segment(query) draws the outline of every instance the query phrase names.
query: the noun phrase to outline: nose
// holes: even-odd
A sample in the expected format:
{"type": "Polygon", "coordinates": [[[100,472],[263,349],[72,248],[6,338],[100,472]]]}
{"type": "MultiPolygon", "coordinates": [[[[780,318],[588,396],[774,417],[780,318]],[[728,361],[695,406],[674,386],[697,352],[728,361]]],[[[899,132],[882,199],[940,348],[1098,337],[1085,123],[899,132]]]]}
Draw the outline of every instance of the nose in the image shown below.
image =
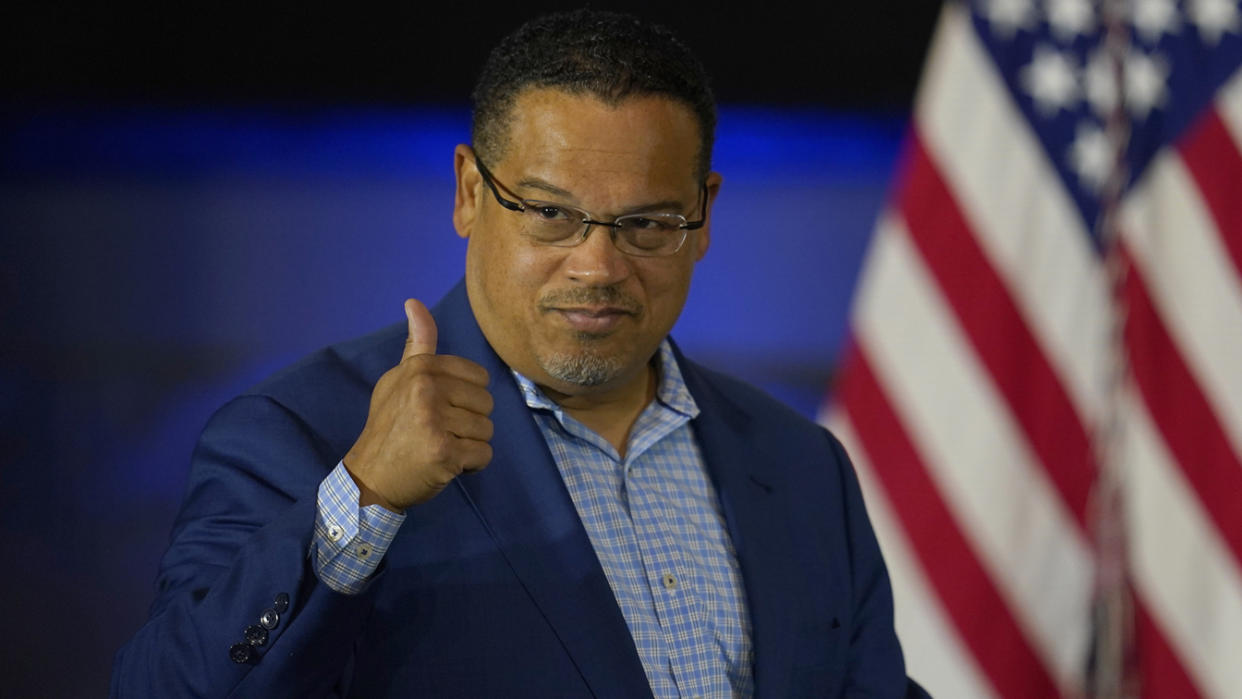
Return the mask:
{"type": "Polygon", "coordinates": [[[630,262],[627,256],[617,249],[612,239],[613,229],[606,226],[592,225],[588,231],[586,239],[578,245],[568,249],[569,253],[564,262],[564,268],[567,275],[571,280],[594,286],[612,284],[627,278],[631,272],[630,262]]]}

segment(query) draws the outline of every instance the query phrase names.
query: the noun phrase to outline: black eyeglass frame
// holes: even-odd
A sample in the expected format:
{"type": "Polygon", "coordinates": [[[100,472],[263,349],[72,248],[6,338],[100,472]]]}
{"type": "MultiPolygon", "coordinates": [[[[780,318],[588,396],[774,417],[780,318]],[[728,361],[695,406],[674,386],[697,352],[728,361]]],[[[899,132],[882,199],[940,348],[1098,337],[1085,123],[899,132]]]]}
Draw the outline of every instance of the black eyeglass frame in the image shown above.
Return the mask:
{"type": "MultiPolygon", "coordinates": [[[[566,238],[569,244],[549,243],[544,244],[557,247],[573,247],[585,241],[593,225],[609,227],[611,241],[616,245],[616,230],[622,226],[616,222],[620,219],[643,214],[629,214],[618,217],[612,222],[594,220],[590,213],[576,207],[554,202],[545,202],[521,198],[496,179],[476,152],[474,156],[476,165],[484,181],[502,207],[515,212],[524,212],[528,210],[527,203],[544,203],[566,210],[585,214],[580,221],[584,226],[582,232],[575,237],[566,238]],[[501,195],[502,190],[519,201],[510,200],[501,195]]],[[[696,221],[687,221],[681,214],[673,214],[684,220],[677,228],[682,231],[682,238],[670,252],[657,254],[646,254],[617,248],[626,255],[649,257],[664,257],[674,255],[683,247],[688,236],[688,231],[700,229],[705,225],[708,200],[706,182],[703,182],[700,191],[701,203],[700,218],[696,221]]]]}

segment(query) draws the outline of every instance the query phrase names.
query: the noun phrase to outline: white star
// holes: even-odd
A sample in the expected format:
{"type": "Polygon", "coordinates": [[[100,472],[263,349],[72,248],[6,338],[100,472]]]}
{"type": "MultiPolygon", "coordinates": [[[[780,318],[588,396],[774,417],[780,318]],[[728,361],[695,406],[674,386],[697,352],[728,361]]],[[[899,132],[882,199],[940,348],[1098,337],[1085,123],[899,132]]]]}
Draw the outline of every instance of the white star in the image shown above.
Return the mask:
{"type": "Polygon", "coordinates": [[[1103,129],[1094,124],[1084,121],[1078,125],[1075,139],[1069,150],[1068,156],[1071,166],[1077,174],[1083,186],[1093,192],[1099,192],[1112,173],[1116,159],[1113,147],[1103,129]]]}
{"type": "Polygon", "coordinates": [[[1020,81],[1044,116],[1052,116],[1057,110],[1071,106],[1080,97],[1080,89],[1075,75],[1076,67],[1065,55],[1045,45],[1036,48],[1032,62],[1021,70],[1020,81]]]}
{"type": "Polygon", "coordinates": [[[1233,0],[1192,0],[1189,13],[1192,21],[1198,27],[1200,34],[1205,41],[1213,45],[1218,44],[1223,33],[1227,31],[1237,34],[1239,30],[1239,9],[1233,0]]]}
{"type": "Polygon", "coordinates": [[[1164,104],[1167,100],[1167,88],[1166,83],[1170,70],[1165,61],[1159,57],[1132,50],[1126,58],[1124,70],[1125,100],[1127,108],[1135,118],[1143,119],[1154,109],[1164,104]]]}
{"type": "Polygon", "coordinates": [[[1037,20],[1034,6],[1030,0],[987,0],[986,7],[983,12],[991,26],[993,33],[1004,39],[1012,38],[1018,30],[1031,29],[1036,26],[1037,20]]]}
{"type": "Polygon", "coordinates": [[[1180,20],[1176,6],[1173,0],[1134,0],[1132,11],[1132,20],[1137,33],[1149,44],[1155,44],[1164,33],[1176,33],[1180,28],[1180,20]]]}
{"type": "Polygon", "coordinates": [[[1071,41],[1078,36],[1089,33],[1093,29],[1095,22],[1094,12],[1089,0],[1048,0],[1046,9],[1047,15],[1047,20],[1055,35],[1063,41],[1071,41]]]}
{"type": "Polygon", "coordinates": [[[1106,49],[1100,48],[1092,53],[1083,72],[1084,91],[1086,100],[1091,106],[1094,113],[1102,119],[1108,118],[1119,101],[1119,85],[1117,67],[1106,49]]]}

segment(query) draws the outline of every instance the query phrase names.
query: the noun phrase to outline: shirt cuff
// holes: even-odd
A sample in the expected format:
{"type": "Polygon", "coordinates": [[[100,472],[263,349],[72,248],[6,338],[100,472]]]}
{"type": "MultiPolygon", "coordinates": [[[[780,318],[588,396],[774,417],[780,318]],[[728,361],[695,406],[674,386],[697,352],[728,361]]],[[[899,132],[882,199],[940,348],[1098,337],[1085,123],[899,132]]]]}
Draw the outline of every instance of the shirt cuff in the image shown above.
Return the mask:
{"type": "Polygon", "coordinates": [[[316,520],[310,555],[317,577],[330,588],[342,594],[356,594],[362,591],[375,572],[405,518],[404,514],[394,513],[379,505],[370,505],[364,508],[359,508],[359,489],[342,462],[321,482],[318,492],[316,520]]]}

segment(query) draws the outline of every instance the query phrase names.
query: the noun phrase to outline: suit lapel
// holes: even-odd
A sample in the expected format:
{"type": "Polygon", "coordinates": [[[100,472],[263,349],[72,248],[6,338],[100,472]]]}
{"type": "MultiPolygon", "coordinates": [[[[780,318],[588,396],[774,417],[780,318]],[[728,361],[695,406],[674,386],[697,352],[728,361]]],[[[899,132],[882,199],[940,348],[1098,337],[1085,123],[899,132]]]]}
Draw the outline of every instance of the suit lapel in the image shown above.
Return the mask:
{"type": "MultiPolygon", "coordinates": [[[[595,696],[649,696],[650,690],[630,633],[553,459],[508,369],[490,348],[475,321],[461,283],[433,310],[439,330],[439,352],[466,357],[488,369],[494,404],[493,462],[482,473],[461,475],[456,482],[535,604],[541,609],[595,696]]],[[[788,486],[756,468],[766,458],[749,433],[750,415],[723,395],[674,348],[688,387],[702,410],[692,423],[721,502],[742,573],[751,618],[755,657],[756,696],[786,696],[796,612],[783,581],[791,561],[798,560],[786,532],[777,530],[787,522],[778,490],[788,486]]]]}
{"type": "Polygon", "coordinates": [[[765,445],[755,444],[749,429],[751,418],[745,411],[717,391],[696,366],[690,363],[677,351],[678,360],[688,387],[700,408],[700,415],[692,422],[710,474],[717,489],[742,573],[751,620],[755,659],[755,696],[787,696],[791,664],[790,639],[794,637],[793,622],[796,616],[785,582],[790,563],[798,558],[789,547],[790,536],[777,528],[786,526],[788,519],[778,492],[788,485],[773,479],[773,474],[761,472],[756,467],[772,457],[761,452],[765,445]]]}
{"type": "Polygon", "coordinates": [[[540,608],[595,695],[627,697],[650,695],[649,686],[627,625],[546,444],[511,375],[483,337],[471,311],[463,284],[459,284],[433,311],[439,331],[439,352],[466,357],[482,365],[490,374],[489,388],[496,403],[492,418],[496,428],[492,442],[493,460],[483,472],[462,475],[455,481],[533,601],[540,608]]]}

